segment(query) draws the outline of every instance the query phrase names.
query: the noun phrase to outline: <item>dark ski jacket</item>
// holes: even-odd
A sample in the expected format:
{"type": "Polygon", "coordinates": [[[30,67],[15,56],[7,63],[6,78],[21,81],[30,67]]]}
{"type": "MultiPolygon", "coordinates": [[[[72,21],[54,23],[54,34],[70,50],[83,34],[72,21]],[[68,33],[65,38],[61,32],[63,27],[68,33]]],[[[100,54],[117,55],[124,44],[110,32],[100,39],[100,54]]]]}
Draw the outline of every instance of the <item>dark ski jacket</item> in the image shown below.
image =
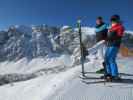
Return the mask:
{"type": "Polygon", "coordinates": [[[107,30],[107,25],[104,23],[99,24],[101,25],[96,25],[95,30],[96,34],[96,38],[97,42],[102,40],[106,40],[107,36],[108,28],[107,30]]]}
{"type": "Polygon", "coordinates": [[[121,41],[123,40],[121,40],[123,36],[124,32],[124,28],[122,24],[119,23],[115,25],[110,28],[108,33],[107,42],[107,46],[113,46],[120,47],[121,41]]]}

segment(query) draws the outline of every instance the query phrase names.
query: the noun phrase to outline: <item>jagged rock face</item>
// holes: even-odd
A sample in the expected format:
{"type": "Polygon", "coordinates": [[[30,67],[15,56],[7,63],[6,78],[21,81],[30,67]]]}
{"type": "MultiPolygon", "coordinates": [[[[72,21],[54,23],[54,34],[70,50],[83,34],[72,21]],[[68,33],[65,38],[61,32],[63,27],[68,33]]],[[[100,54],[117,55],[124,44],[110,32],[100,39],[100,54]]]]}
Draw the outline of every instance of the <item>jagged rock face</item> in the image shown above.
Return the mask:
{"type": "MultiPolygon", "coordinates": [[[[75,49],[75,48],[79,48],[79,35],[77,31],[75,29],[68,26],[65,26],[61,28],[54,27],[50,27],[46,25],[30,26],[32,27],[22,25],[20,26],[13,26],[8,29],[8,31],[1,31],[0,34],[0,61],[9,60],[18,60],[24,57],[25,57],[30,60],[31,59],[37,57],[43,57],[51,55],[55,53],[62,54],[60,53],[66,52],[72,54],[75,49]]],[[[91,40],[88,36],[87,38],[90,40],[91,40]]]]}
{"type": "MultiPolygon", "coordinates": [[[[41,57],[50,56],[56,53],[59,54],[66,53],[73,54],[74,50],[77,48],[79,48],[79,35],[76,29],[66,26],[60,28],[54,27],[50,27],[46,25],[30,26],[32,27],[22,25],[20,26],[13,26],[8,29],[8,31],[4,31],[0,32],[0,54],[1,58],[0,59],[1,61],[8,60],[18,60],[24,57],[25,57],[30,60],[31,59],[37,57],[41,57]]],[[[85,41],[88,39],[91,40],[88,36],[87,39],[84,39],[85,41]]]]}
{"type": "Polygon", "coordinates": [[[34,28],[32,27],[20,26],[16,26],[18,27],[10,27],[8,31],[6,32],[0,32],[0,53],[1,57],[0,59],[1,61],[6,60],[17,60],[22,58],[25,57],[29,59],[31,59],[35,57],[43,57],[51,53],[53,53],[57,51],[54,49],[53,48],[54,43],[50,40],[54,40],[55,36],[59,34],[59,29],[55,27],[41,26],[34,26],[34,28]]]}
{"type": "Polygon", "coordinates": [[[66,27],[62,27],[60,30],[60,45],[62,46],[63,50],[63,51],[71,53],[73,53],[74,49],[78,47],[79,45],[79,37],[78,33],[74,31],[71,27],[67,26],[66,27]]]}
{"type": "MultiPolygon", "coordinates": [[[[80,45],[79,40],[79,36],[78,29],[76,28],[74,29],[69,26],[65,26],[61,28],[60,33],[60,43],[64,49],[64,51],[66,50],[70,52],[70,53],[74,53],[72,52],[77,48],[79,48],[79,43],[80,45]]],[[[85,27],[84,27],[80,30],[82,30],[82,40],[83,44],[87,47],[91,47],[95,42],[95,40],[94,29],[89,28],[85,27]]]]}

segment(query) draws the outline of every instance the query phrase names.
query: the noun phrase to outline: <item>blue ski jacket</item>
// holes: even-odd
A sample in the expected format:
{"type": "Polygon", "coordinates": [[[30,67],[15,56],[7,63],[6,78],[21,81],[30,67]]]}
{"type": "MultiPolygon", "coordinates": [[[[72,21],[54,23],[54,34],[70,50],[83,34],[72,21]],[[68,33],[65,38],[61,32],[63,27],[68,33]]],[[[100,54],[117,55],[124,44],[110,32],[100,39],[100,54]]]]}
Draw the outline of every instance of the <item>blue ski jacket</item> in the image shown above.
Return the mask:
{"type": "Polygon", "coordinates": [[[96,25],[95,29],[96,37],[97,42],[102,40],[106,40],[107,36],[108,29],[108,25],[104,23],[99,24],[101,25],[96,25]]]}

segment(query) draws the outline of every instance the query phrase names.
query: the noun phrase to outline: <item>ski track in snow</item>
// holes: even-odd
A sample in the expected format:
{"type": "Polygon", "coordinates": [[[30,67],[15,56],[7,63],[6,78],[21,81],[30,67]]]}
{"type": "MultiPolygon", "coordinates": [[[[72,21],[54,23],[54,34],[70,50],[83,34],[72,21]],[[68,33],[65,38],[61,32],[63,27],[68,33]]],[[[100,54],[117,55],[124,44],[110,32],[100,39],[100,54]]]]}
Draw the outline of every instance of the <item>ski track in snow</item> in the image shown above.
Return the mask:
{"type": "MultiPolygon", "coordinates": [[[[121,73],[122,77],[122,78],[127,79],[127,80],[121,83],[122,82],[115,83],[111,83],[105,82],[105,85],[104,82],[99,82],[99,80],[95,79],[90,80],[92,79],[84,80],[89,83],[94,82],[94,84],[86,84],[81,81],[83,80],[78,77],[80,76],[78,76],[74,79],[68,84],[65,86],[59,91],[52,96],[49,100],[133,100],[133,77],[131,65],[133,65],[133,63],[130,61],[133,59],[126,59],[126,61],[122,60],[122,61],[120,60],[117,62],[125,64],[124,63],[124,62],[128,63],[128,66],[124,67],[122,67],[121,71],[125,73],[129,73],[130,74],[125,74],[121,73]],[[129,69],[131,70],[124,70],[126,69],[130,68],[129,69]],[[129,82],[128,79],[131,79],[129,82]]],[[[100,77],[100,75],[97,75],[93,73],[89,73],[91,74],[88,74],[88,77],[94,76],[95,77],[100,77]]],[[[81,73],[77,74],[80,75],[80,74],[81,73]]]]}
{"type": "MultiPolygon", "coordinates": [[[[121,74],[124,79],[131,79],[122,83],[108,83],[98,82],[101,81],[97,79],[93,79],[83,80],[89,84],[84,83],[80,77],[81,73],[81,68],[80,66],[76,66],[72,68],[70,66],[65,68],[63,67],[56,66],[56,63],[54,63],[55,67],[41,69],[38,71],[34,71],[35,73],[39,73],[39,76],[33,79],[21,82],[13,83],[5,85],[0,87],[0,100],[133,100],[133,69],[131,66],[133,65],[132,58],[123,58],[122,60],[118,58],[118,64],[121,74]],[[45,71],[50,71],[46,74],[44,74],[45,71]]],[[[88,73],[87,74],[88,77],[99,77],[101,76],[94,73],[93,72],[99,68],[100,63],[99,61],[95,61],[95,65],[94,62],[89,62],[85,64],[85,69],[88,73]]]]}

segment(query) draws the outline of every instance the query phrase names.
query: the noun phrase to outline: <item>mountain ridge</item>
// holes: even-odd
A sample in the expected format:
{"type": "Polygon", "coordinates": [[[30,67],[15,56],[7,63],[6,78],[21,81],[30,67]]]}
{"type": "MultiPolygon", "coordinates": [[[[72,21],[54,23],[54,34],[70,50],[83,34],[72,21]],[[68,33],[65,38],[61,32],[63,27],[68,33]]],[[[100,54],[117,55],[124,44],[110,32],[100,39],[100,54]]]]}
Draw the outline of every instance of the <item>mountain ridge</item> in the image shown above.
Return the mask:
{"type": "MultiPolygon", "coordinates": [[[[62,53],[66,53],[73,54],[74,50],[79,47],[79,38],[78,29],[70,26],[54,27],[55,26],[41,25],[34,25],[30,26],[20,25],[10,26],[6,31],[0,31],[0,57],[1,55],[0,61],[11,60],[18,60],[24,57],[25,57],[30,60],[31,59],[38,57],[44,57],[48,56],[49,57],[53,55],[61,55],[62,53]]],[[[84,26],[83,28],[82,26],[83,39],[83,43],[88,47],[90,47],[95,44],[95,31],[94,33],[95,28],[91,27],[84,26]]],[[[124,41],[128,41],[132,44],[133,43],[132,39],[133,40],[132,32],[130,31],[126,31],[126,37],[124,40],[124,41]],[[130,38],[130,42],[129,40],[130,38]]],[[[128,44],[128,42],[125,43],[128,44]]]]}

